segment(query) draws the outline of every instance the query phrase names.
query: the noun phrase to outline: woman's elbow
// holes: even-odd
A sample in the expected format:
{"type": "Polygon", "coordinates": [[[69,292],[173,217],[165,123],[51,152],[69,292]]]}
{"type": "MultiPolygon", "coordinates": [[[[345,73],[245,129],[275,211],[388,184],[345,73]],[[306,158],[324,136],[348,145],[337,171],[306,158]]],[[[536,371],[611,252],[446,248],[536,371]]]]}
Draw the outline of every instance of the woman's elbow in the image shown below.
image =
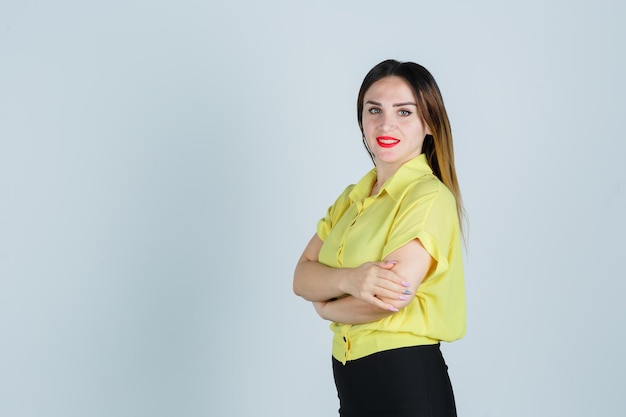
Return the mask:
{"type": "Polygon", "coordinates": [[[302,296],[302,294],[301,289],[297,281],[298,280],[294,278],[293,284],[292,287],[293,293],[297,296],[303,297],[302,296]]]}
{"type": "Polygon", "coordinates": [[[306,294],[306,290],[303,285],[303,280],[301,276],[299,276],[299,272],[297,268],[294,274],[294,277],[292,287],[294,294],[298,296],[306,299],[305,294],[306,294]]]}

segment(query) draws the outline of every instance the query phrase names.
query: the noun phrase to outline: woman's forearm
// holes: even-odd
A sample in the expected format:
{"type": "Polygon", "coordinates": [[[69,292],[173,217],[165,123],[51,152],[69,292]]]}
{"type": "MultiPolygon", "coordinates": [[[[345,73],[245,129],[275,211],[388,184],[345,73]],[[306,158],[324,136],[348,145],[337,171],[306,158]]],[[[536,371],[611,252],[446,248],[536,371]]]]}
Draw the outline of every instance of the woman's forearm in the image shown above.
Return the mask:
{"type": "Polygon", "coordinates": [[[351,276],[351,269],[347,268],[333,268],[319,262],[318,257],[321,248],[323,244],[322,240],[315,234],[308,244],[298,262],[294,274],[293,287],[294,293],[310,301],[325,301],[345,295],[347,292],[344,286],[351,276]]]}
{"type": "Polygon", "coordinates": [[[293,286],[294,292],[305,299],[311,301],[325,301],[345,295],[342,285],[350,272],[346,269],[329,267],[318,262],[304,259],[299,262],[295,270],[293,286]]]}
{"type": "Polygon", "coordinates": [[[319,303],[315,303],[316,310],[322,318],[339,323],[352,324],[361,324],[368,323],[379,320],[394,313],[394,311],[384,310],[369,303],[351,296],[348,296],[337,300],[319,303]]]}

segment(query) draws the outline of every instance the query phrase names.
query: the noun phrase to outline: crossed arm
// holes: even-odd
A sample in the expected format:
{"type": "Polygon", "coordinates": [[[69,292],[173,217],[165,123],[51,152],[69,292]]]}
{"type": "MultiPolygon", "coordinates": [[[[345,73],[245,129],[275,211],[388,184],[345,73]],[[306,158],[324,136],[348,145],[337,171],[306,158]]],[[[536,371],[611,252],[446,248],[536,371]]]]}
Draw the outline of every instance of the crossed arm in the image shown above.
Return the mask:
{"type": "Polygon", "coordinates": [[[410,303],[416,292],[418,287],[430,269],[432,258],[417,238],[413,240],[391,253],[381,262],[367,262],[356,268],[332,268],[320,263],[318,257],[323,241],[315,234],[305,249],[296,267],[293,284],[294,292],[307,300],[312,301],[318,314],[325,319],[346,324],[360,324],[379,320],[400,310],[410,303]]]}

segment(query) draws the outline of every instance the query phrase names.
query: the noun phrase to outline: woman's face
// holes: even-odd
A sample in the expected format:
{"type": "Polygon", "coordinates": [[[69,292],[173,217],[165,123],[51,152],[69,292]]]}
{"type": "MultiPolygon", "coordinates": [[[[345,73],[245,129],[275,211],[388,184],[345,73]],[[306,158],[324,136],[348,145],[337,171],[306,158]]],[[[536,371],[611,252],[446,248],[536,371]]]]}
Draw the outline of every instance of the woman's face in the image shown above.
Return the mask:
{"type": "Polygon", "coordinates": [[[425,136],[431,133],[429,128],[425,125],[417,110],[417,103],[412,89],[406,80],[397,76],[389,76],[376,81],[365,93],[362,118],[363,132],[368,145],[375,158],[377,167],[388,167],[396,169],[406,162],[422,153],[422,147],[425,136]]]}

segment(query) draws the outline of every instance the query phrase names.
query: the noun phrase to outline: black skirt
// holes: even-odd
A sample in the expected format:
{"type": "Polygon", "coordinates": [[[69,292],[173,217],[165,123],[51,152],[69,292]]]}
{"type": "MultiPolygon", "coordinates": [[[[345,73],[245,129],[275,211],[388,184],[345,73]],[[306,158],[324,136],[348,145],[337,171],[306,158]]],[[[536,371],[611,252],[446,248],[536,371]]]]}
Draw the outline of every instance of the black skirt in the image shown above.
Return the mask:
{"type": "Polygon", "coordinates": [[[439,344],[394,349],[380,352],[352,361],[348,361],[345,365],[333,358],[333,373],[340,403],[339,413],[341,417],[365,417],[369,416],[400,417],[457,417],[453,393],[445,362],[440,350],[439,344]]]}

